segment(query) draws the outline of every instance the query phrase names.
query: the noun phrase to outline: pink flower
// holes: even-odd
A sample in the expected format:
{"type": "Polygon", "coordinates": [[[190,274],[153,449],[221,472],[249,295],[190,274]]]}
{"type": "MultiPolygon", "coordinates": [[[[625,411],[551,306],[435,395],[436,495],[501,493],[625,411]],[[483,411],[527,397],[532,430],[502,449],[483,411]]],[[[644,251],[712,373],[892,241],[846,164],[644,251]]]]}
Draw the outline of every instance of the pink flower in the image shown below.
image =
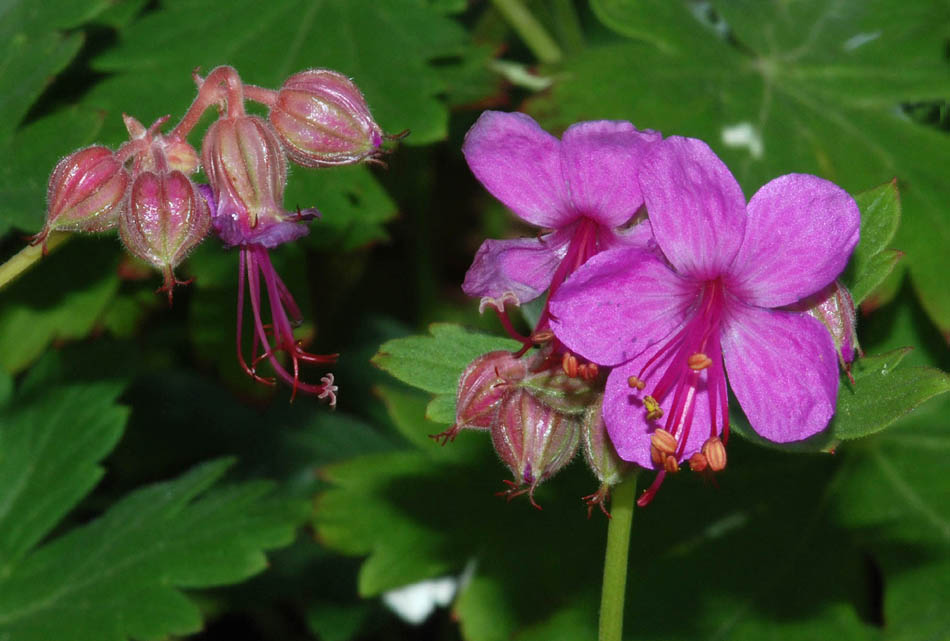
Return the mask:
{"type": "Polygon", "coordinates": [[[859,211],[853,199],[836,185],[814,176],[793,173],[768,182],[747,204],[735,178],[705,143],[695,139],[671,138],[649,147],[637,175],[659,251],[623,247],[594,257],[561,286],[551,302],[553,331],[568,348],[601,365],[614,367],[607,380],[603,412],[610,438],[623,459],[660,470],[655,482],[639,501],[644,505],[652,498],[667,472],[677,471],[679,463],[689,458],[693,468],[719,470],[726,464],[722,440],[728,437],[726,370],[733,391],[753,427],[761,436],[776,442],[798,441],[823,430],[835,411],[838,382],[836,346],[820,321],[805,313],[779,309],[814,294],[834,281],[844,268],[859,238],[859,211]]]}
{"type": "MultiPolygon", "coordinates": [[[[561,141],[541,129],[527,114],[485,111],[466,136],[463,152],[473,173],[489,192],[513,211],[520,219],[549,231],[538,237],[509,240],[486,240],[480,248],[463,282],[464,293],[481,298],[481,309],[491,306],[502,313],[506,302],[517,305],[534,299],[550,288],[552,294],[571,273],[599,251],[624,245],[645,246],[650,238],[649,225],[631,225],[644,200],[634,178],[639,160],[647,146],[661,138],[658,132],[636,130],[630,123],[621,121],[596,121],[576,123],[566,130],[561,141]]],[[[535,331],[545,330],[550,317],[546,308],[535,331]]]]}

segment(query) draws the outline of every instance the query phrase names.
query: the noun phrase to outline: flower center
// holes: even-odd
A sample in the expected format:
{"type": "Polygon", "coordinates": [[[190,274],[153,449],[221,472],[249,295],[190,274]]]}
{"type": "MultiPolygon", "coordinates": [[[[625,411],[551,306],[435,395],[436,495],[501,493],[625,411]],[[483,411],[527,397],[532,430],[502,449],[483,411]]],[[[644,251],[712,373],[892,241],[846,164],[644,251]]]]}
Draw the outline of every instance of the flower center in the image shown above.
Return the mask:
{"type": "Polygon", "coordinates": [[[642,400],[646,417],[655,427],[651,440],[651,459],[660,472],[653,484],[638,501],[642,507],[651,500],[667,472],[674,473],[679,469],[678,462],[683,459],[697,411],[704,411],[700,407],[701,392],[705,392],[709,414],[709,437],[700,451],[689,457],[692,469],[719,471],[725,466],[725,451],[719,438],[717,425],[720,420],[724,439],[728,437],[727,391],[720,344],[720,330],[725,302],[723,282],[719,278],[702,283],[696,307],[684,326],[679,330],[649,358],[637,376],[628,377],[629,386],[638,391],[648,390],[647,380],[656,382],[642,400]]]}

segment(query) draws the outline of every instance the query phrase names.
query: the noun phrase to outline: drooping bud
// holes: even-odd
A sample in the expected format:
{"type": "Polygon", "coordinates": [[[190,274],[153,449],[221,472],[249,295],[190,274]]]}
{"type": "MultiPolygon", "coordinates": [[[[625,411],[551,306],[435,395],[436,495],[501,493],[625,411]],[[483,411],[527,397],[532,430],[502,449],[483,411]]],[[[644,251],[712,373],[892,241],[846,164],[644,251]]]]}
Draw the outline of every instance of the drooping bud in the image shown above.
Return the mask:
{"type": "Polygon", "coordinates": [[[31,239],[33,244],[44,243],[49,231],[103,232],[115,227],[124,202],[130,178],[127,171],[111,150],[103,146],[91,146],[75,152],[64,158],[56,165],[49,179],[47,219],[43,230],[31,239]]]}
{"type": "Polygon", "coordinates": [[[602,413],[603,394],[598,394],[597,400],[589,406],[584,415],[581,425],[581,441],[585,459],[600,483],[598,490],[594,493],[583,498],[588,506],[588,518],[594,505],[598,506],[604,514],[610,517],[605,505],[609,497],[610,488],[622,481],[632,468],[631,464],[620,459],[608,435],[602,413]]]}
{"type": "Polygon", "coordinates": [[[572,459],[577,449],[580,431],[580,418],[560,412],[541,402],[525,389],[517,389],[503,398],[495,421],[491,429],[492,442],[498,455],[511,471],[515,479],[509,490],[503,493],[510,499],[525,493],[529,495],[532,505],[539,507],[534,501],[533,494],[537,486],[558,472],[572,459]]]}
{"type": "Polygon", "coordinates": [[[122,241],[130,253],[160,269],[165,277],[161,291],[166,291],[170,302],[174,285],[179,284],[172,271],[198,243],[202,241],[210,229],[211,223],[210,212],[205,201],[198,193],[194,184],[180,171],[161,173],[146,171],[139,174],[134,180],[130,191],[129,202],[119,219],[119,233],[122,241]]]}
{"type": "Polygon", "coordinates": [[[215,206],[212,212],[212,224],[226,246],[256,244],[270,249],[307,234],[307,227],[296,223],[315,217],[318,213],[310,209],[293,216],[284,211],[282,206],[287,174],[286,159],[276,135],[265,121],[255,116],[219,119],[209,127],[202,145],[202,162],[214,195],[215,206]]]}
{"type": "Polygon", "coordinates": [[[823,323],[831,335],[842,366],[847,371],[847,364],[853,362],[855,351],[860,349],[857,341],[856,328],[856,322],[857,318],[854,303],[849,291],[841,282],[836,280],[816,294],[794,305],[794,309],[806,312],[823,323]]]}
{"type": "Polygon", "coordinates": [[[290,160],[307,167],[321,167],[357,163],[377,153],[383,138],[382,131],[373,119],[362,93],[350,79],[340,73],[326,69],[311,69],[293,75],[283,84],[268,117],[284,145],[290,160]]]}
{"type": "Polygon", "coordinates": [[[527,374],[527,365],[522,359],[514,358],[511,352],[503,350],[483,354],[470,363],[463,372],[459,381],[456,397],[456,422],[449,430],[431,437],[443,444],[453,440],[462,429],[490,429],[497,416],[498,409],[504,396],[513,390],[513,386],[520,382],[527,374]]]}

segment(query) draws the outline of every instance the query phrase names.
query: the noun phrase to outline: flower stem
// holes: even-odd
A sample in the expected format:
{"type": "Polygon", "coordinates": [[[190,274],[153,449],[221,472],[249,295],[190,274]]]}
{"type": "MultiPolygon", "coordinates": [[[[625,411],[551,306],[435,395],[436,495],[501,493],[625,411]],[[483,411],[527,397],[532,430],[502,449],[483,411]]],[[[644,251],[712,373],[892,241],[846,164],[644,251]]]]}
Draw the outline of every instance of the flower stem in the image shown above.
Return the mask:
{"type": "Polygon", "coordinates": [[[636,494],[636,473],[632,473],[614,489],[610,503],[611,519],[608,526],[607,545],[605,556],[599,627],[599,641],[621,641],[622,637],[625,593],[630,535],[636,494]]]}
{"type": "MultiPolygon", "coordinates": [[[[44,255],[43,242],[36,245],[28,245],[0,266],[0,289],[6,286],[39,259],[44,255]]],[[[47,252],[52,250],[67,240],[72,235],[65,232],[51,232],[48,236],[45,243],[47,252]]]]}
{"type": "Polygon", "coordinates": [[[542,63],[558,63],[562,57],[562,53],[559,47],[546,31],[544,27],[524,5],[522,0],[492,0],[495,6],[511,26],[518,34],[524,43],[542,63]]]}

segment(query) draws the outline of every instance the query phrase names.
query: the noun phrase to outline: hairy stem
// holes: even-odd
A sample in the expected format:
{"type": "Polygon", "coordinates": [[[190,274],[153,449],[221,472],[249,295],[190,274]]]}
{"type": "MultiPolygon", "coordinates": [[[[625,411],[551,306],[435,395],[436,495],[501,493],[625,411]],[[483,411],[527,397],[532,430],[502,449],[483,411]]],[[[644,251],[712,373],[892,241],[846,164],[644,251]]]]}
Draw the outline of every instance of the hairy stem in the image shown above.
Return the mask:
{"type": "Polygon", "coordinates": [[[607,545],[605,556],[599,628],[599,641],[621,641],[622,637],[625,594],[631,526],[636,495],[636,474],[632,473],[614,489],[610,505],[611,519],[608,526],[607,545]]]}
{"type": "MultiPolygon", "coordinates": [[[[20,275],[44,255],[44,243],[39,243],[35,245],[28,245],[0,266],[0,290],[20,275]]],[[[50,251],[67,240],[72,235],[65,232],[55,232],[50,232],[45,242],[46,252],[50,251]]]]}
{"type": "Polygon", "coordinates": [[[558,63],[562,57],[562,52],[543,26],[525,6],[521,0],[492,0],[495,6],[539,61],[546,63],[558,63]]]}

